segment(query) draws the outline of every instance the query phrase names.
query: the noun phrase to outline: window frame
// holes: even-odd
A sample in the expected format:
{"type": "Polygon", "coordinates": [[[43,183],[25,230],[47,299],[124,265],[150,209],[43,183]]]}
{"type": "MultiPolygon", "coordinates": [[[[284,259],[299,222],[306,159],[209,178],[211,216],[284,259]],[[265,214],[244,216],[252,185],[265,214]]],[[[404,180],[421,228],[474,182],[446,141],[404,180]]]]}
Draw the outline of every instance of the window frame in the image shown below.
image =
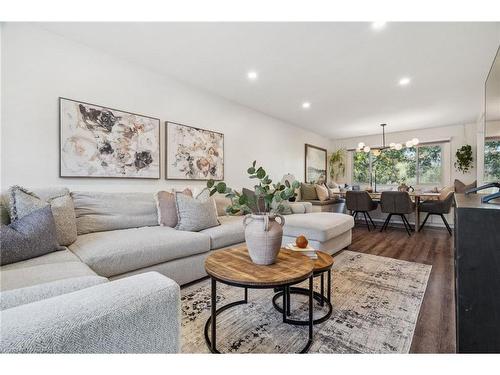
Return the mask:
{"type": "Polygon", "coordinates": [[[490,137],[485,137],[484,143],[483,158],[483,165],[484,163],[483,170],[483,177],[484,181],[482,182],[486,183],[497,182],[496,180],[491,180],[491,181],[487,179],[486,170],[486,160],[485,162],[486,156],[486,143],[490,141],[496,142],[500,141],[500,136],[488,136],[490,137]]]}

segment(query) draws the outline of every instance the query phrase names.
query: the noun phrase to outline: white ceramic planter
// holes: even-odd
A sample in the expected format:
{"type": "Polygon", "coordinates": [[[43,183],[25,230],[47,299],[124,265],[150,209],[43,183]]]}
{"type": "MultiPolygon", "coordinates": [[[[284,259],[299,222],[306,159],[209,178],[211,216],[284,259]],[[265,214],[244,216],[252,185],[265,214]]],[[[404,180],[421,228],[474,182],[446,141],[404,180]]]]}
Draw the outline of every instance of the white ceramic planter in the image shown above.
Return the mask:
{"type": "Polygon", "coordinates": [[[244,219],[243,223],[245,227],[245,239],[250,256],[253,262],[260,265],[269,265],[275,263],[276,259],[281,247],[283,232],[282,228],[285,222],[284,216],[278,214],[274,215],[266,214],[254,215],[256,214],[248,214],[244,219]],[[280,222],[275,221],[276,218],[280,218],[280,222]]]}

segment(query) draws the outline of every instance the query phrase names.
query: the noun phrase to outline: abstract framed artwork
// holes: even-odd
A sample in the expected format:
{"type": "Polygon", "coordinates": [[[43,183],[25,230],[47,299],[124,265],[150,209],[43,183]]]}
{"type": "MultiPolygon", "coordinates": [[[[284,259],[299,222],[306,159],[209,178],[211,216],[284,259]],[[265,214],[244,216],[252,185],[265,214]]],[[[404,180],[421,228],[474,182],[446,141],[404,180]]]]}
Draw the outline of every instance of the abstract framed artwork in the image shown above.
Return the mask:
{"type": "Polygon", "coordinates": [[[326,183],[327,163],[327,150],[319,147],[308,144],[305,144],[305,183],[326,183]]]}
{"type": "Polygon", "coordinates": [[[59,101],[60,117],[60,177],[91,177],[114,178],[160,179],[160,120],[155,118],[61,97],[59,101]]]}
{"type": "Polygon", "coordinates": [[[220,133],[172,122],[166,122],[165,140],[166,148],[166,178],[176,180],[224,180],[224,135],[220,133]]]}

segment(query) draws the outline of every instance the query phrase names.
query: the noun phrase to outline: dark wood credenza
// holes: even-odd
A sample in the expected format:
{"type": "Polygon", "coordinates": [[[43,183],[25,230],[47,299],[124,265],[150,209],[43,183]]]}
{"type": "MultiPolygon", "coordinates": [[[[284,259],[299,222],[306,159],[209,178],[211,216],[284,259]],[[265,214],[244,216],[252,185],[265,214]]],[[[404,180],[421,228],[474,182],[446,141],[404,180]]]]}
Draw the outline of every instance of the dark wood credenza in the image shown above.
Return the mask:
{"type": "Polygon", "coordinates": [[[477,194],[456,194],[455,225],[455,276],[457,343],[457,353],[500,353],[500,202],[485,204],[481,203],[481,195],[477,194]]]}

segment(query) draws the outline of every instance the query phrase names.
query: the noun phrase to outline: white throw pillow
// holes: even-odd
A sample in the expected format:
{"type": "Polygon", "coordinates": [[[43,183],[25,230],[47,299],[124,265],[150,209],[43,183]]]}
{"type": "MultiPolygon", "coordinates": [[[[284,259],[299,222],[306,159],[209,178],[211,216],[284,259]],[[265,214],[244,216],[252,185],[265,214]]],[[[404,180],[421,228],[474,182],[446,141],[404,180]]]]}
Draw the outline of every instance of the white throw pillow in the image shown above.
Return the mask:
{"type": "Polygon", "coordinates": [[[329,197],[330,197],[328,188],[324,185],[322,185],[316,184],[315,186],[316,192],[320,201],[325,201],[329,199],[329,197]]]}

